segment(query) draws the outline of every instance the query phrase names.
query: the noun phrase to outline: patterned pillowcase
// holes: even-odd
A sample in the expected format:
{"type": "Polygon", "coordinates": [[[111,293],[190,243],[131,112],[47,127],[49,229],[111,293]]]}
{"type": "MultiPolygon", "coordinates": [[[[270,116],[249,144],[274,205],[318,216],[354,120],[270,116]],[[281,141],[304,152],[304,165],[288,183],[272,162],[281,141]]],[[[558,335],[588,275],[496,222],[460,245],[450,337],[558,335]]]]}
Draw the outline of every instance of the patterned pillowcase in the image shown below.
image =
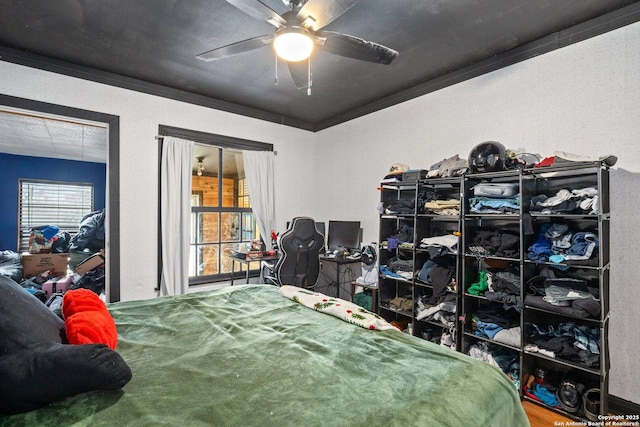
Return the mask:
{"type": "Polygon", "coordinates": [[[280,288],[280,293],[293,301],[320,312],[326,313],[366,329],[375,330],[398,330],[380,316],[365,309],[351,302],[338,298],[330,297],[320,293],[289,285],[285,285],[280,288]]]}

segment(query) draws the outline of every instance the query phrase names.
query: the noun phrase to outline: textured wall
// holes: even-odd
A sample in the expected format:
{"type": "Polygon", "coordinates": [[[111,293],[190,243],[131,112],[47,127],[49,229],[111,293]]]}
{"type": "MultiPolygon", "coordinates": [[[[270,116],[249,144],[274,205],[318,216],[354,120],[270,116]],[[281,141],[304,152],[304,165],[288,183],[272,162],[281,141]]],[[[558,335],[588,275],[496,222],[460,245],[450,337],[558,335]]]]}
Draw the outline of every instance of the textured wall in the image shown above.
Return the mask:
{"type": "Polygon", "coordinates": [[[276,157],[276,200],[278,204],[278,223],[284,225],[287,220],[302,213],[309,214],[315,203],[315,194],[307,188],[315,181],[315,165],[308,160],[303,167],[298,167],[298,159],[313,159],[316,135],[309,132],[224,112],[43,71],[0,61],[0,93],[8,95],[119,116],[120,158],[120,230],[121,300],[154,297],[158,278],[157,255],[158,237],[158,142],[155,138],[160,124],[246,139],[273,144],[278,153],[276,157]]]}
{"type": "Polygon", "coordinates": [[[403,162],[414,168],[426,168],[438,161],[456,154],[466,158],[475,144],[488,140],[502,141],[508,148],[528,150],[547,156],[558,150],[594,156],[613,152],[620,158],[611,178],[611,297],[610,354],[611,362],[610,393],[640,404],[640,385],[637,380],[640,362],[636,356],[640,350],[640,335],[634,313],[640,300],[640,287],[636,283],[640,274],[638,242],[640,238],[637,215],[640,210],[640,199],[635,192],[640,186],[640,78],[640,22],[470,80],[321,132],[318,157],[324,166],[324,175],[339,177],[339,184],[318,186],[318,199],[333,202],[319,205],[317,220],[340,218],[362,220],[366,241],[376,241],[378,231],[378,219],[375,207],[379,199],[377,184],[394,162],[403,162]]]}

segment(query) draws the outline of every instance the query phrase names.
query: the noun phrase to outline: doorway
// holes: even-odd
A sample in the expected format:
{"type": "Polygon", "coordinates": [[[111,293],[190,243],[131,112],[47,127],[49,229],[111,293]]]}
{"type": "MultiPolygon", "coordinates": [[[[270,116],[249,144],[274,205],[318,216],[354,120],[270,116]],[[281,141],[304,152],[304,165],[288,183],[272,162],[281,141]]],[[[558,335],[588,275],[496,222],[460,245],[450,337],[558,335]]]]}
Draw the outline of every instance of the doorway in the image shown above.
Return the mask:
{"type": "MultiPolygon", "coordinates": [[[[119,214],[120,210],[119,193],[119,116],[37,101],[5,95],[0,95],[0,106],[12,111],[32,112],[34,116],[41,117],[45,119],[67,120],[69,124],[78,123],[91,123],[102,124],[107,128],[106,147],[106,164],[107,168],[105,200],[106,207],[105,224],[106,271],[105,286],[105,291],[108,302],[115,302],[120,300],[120,257],[119,214]]],[[[33,147],[24,146],[24,155],[31,155],[33,147]]],[[[0,151],[3,151],[1,144],[0,151]]]]}

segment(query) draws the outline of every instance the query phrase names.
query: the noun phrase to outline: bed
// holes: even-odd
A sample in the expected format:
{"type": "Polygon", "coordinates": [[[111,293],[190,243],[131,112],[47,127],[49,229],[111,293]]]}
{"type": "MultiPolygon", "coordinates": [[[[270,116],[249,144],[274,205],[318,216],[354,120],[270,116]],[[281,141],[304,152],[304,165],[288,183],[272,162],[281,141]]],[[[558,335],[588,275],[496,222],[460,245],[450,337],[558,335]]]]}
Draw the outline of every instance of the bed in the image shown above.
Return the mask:
{"type": "Polygon", "coordinates": [[[1,426],[101,426],[393,426],[529,426],[514,385],[497,369],[467,356],[395,330],[370,330],[313,310],[294,300],[282,296],[279,288],[267,285],[239,285],[179,296],[110,304],[108,308],[116,322],[118,334],[118,352],[131,368],[134,377],[121,391],[83,393],[27,413],[0,417],[1,426]]]}

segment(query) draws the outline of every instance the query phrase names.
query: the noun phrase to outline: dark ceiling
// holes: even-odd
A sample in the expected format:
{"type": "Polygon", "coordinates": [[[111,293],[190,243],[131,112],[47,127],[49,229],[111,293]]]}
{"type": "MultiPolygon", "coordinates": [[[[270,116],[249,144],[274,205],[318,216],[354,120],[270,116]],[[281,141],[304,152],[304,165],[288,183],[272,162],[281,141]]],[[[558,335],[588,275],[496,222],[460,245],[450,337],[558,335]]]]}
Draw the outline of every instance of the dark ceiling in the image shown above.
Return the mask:
{"type": "MultiPolygon", "coordinates": [[[[275,59],[271,46],[210,62],[200,61],[195,55],[211,49],[250,38],[276,32],[274,27],[249,16],[224,0],[55,0],[0,0],[0,55],[5,60],[90,79],[311,130],[322,129],[457,82],[619,27],[640,20],[640,2],[628,0],[361,0],[323,29],[350,34],[398,50],[399,57],[390,65],[380,65],[320,52],[312,56],[313,85],[311,94],[295,88],[285,63],[278,64],[278,85],[274,85],[275,59]]],[[[264,4],[281,14],[288,10],[282,0],[262,0],[264,4]]]]}

